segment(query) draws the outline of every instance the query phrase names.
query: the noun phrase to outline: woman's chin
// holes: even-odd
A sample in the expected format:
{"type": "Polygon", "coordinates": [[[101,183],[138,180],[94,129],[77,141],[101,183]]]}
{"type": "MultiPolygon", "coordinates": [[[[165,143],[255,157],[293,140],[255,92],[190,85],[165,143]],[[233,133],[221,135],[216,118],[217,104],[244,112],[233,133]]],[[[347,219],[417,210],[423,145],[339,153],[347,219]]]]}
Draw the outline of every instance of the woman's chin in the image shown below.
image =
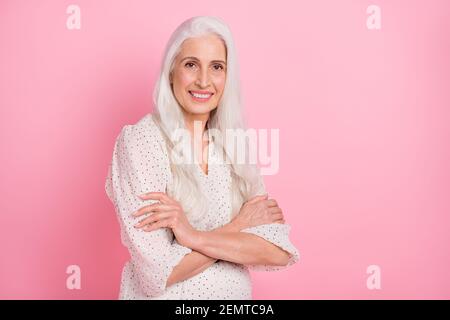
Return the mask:
{"type": "Polygon", "coordinates": [[[214,107],[202,104],[198,104],[192,103],[194,104],[190,104],[185,110],[192,114],[204,114],[210,112],[214,109],[214,107]]]}

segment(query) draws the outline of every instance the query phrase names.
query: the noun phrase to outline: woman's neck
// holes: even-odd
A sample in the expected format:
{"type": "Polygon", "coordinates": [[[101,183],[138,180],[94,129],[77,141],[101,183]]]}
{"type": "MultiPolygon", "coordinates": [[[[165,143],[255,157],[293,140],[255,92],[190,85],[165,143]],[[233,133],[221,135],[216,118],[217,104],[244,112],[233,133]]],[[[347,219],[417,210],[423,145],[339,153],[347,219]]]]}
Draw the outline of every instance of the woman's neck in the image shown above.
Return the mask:
{"type": "Polygon", "coordinates": [[[209,113],[207,114],[185,114],[185,123],[186,127],[190,132],[192,140],[191,140],[194,151],[194,156],[199,162],[202,166],[202,170],[207,172],[207,153],[205,150],[209,143],[208,139],[209,137],[205,133],[206,125],[209,118],[209,113]]]}
{"type": "Polygon", "coordinates": [[[209,119],[209,113],[205,114],[190,114],[186,113],[185,112],[184,117],[186,128],[190,131],[191,135],[194,139],[196,138],[201,140],[201,137],[203,137],[206,127],[207,122],[209,119]],[[195,134],[200,134],[200,136],[199,137],[195,137],[195,134]]]}

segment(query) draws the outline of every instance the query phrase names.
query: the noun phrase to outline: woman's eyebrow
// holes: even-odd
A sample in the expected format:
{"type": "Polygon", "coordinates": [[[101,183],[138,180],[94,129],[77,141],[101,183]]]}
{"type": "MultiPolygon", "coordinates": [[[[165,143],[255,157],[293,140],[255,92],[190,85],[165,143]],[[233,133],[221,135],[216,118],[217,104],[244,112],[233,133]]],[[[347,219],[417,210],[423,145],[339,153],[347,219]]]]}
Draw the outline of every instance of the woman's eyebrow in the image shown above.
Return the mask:
{"type": "MultiPolygon", "coordinates": [[[[197,57],[191,56],[187,56],[189,57],[185,57],[179,62],[182,62],[187,59],[195,60],[196,61],[200,62],[200,61],[197,57]]],[[[219,62],[222,63],[226,65],[226,62],[222,60],[213,60],[210,62],[215,63],[219,62]]]]}

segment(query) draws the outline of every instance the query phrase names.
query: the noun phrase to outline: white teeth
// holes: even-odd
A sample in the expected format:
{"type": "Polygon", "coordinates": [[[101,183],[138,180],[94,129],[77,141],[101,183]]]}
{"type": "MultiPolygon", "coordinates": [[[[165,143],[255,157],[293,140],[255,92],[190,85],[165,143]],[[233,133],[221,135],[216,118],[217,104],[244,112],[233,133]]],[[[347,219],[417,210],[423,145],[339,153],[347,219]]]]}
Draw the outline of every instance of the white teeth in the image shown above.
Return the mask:
{"type": "Polygon", "coordinates": [[[210,97],[212,95],[210,94],[200,94],[192,92],[190,92],[191,94],[192,95],[197,98],[205,99],[210,97]]]}

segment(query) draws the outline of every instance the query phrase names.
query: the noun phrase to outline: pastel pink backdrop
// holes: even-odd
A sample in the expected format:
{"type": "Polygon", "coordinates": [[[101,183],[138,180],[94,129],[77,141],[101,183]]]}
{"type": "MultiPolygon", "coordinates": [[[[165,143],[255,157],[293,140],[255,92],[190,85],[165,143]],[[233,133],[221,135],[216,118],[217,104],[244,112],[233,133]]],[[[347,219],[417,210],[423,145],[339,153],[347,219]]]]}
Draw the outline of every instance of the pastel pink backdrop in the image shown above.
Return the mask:
{"type": "Polygon", "coordinates": [[[450,298],[450,217],[450,147],[450,89],[450,1],[438,1],[227,1],[223,2],[199,1],[31,1],[3,0],[0,4],[0,196],[0,298],[45,299],[115,299],[118,295],[121,268],[129,255],[120,242],[117,218],[104,190],[106,171],[112,155],[114,141],[122,126],[134,123],[152,109],[151,96],[164,46],[173,30],[185,19],[198,15],[216,15],[224,19],[233,31],[239,55],[247,117],[252,128],[280,128],[280,169],[278,174],[264,178],[270,194],[279,201],[292,228],[291,238],[301,252],[301,260],[297,265],[278,273],[253,273],[255,299],[336,299],[450,298]],[[366,8],[372,4],[380,5],[382,28],[378,32],[366,29],[366,8]],[[66,267],[73,264],[81,266],[82,290],[67,290],[66,285],[66,267]],[[81,7],[81,30],[66,29],[66,7],[75,3],[81,7]],[[366,288],[366,267],[373,264],[381,267],[381,291],[366,288]]]}

